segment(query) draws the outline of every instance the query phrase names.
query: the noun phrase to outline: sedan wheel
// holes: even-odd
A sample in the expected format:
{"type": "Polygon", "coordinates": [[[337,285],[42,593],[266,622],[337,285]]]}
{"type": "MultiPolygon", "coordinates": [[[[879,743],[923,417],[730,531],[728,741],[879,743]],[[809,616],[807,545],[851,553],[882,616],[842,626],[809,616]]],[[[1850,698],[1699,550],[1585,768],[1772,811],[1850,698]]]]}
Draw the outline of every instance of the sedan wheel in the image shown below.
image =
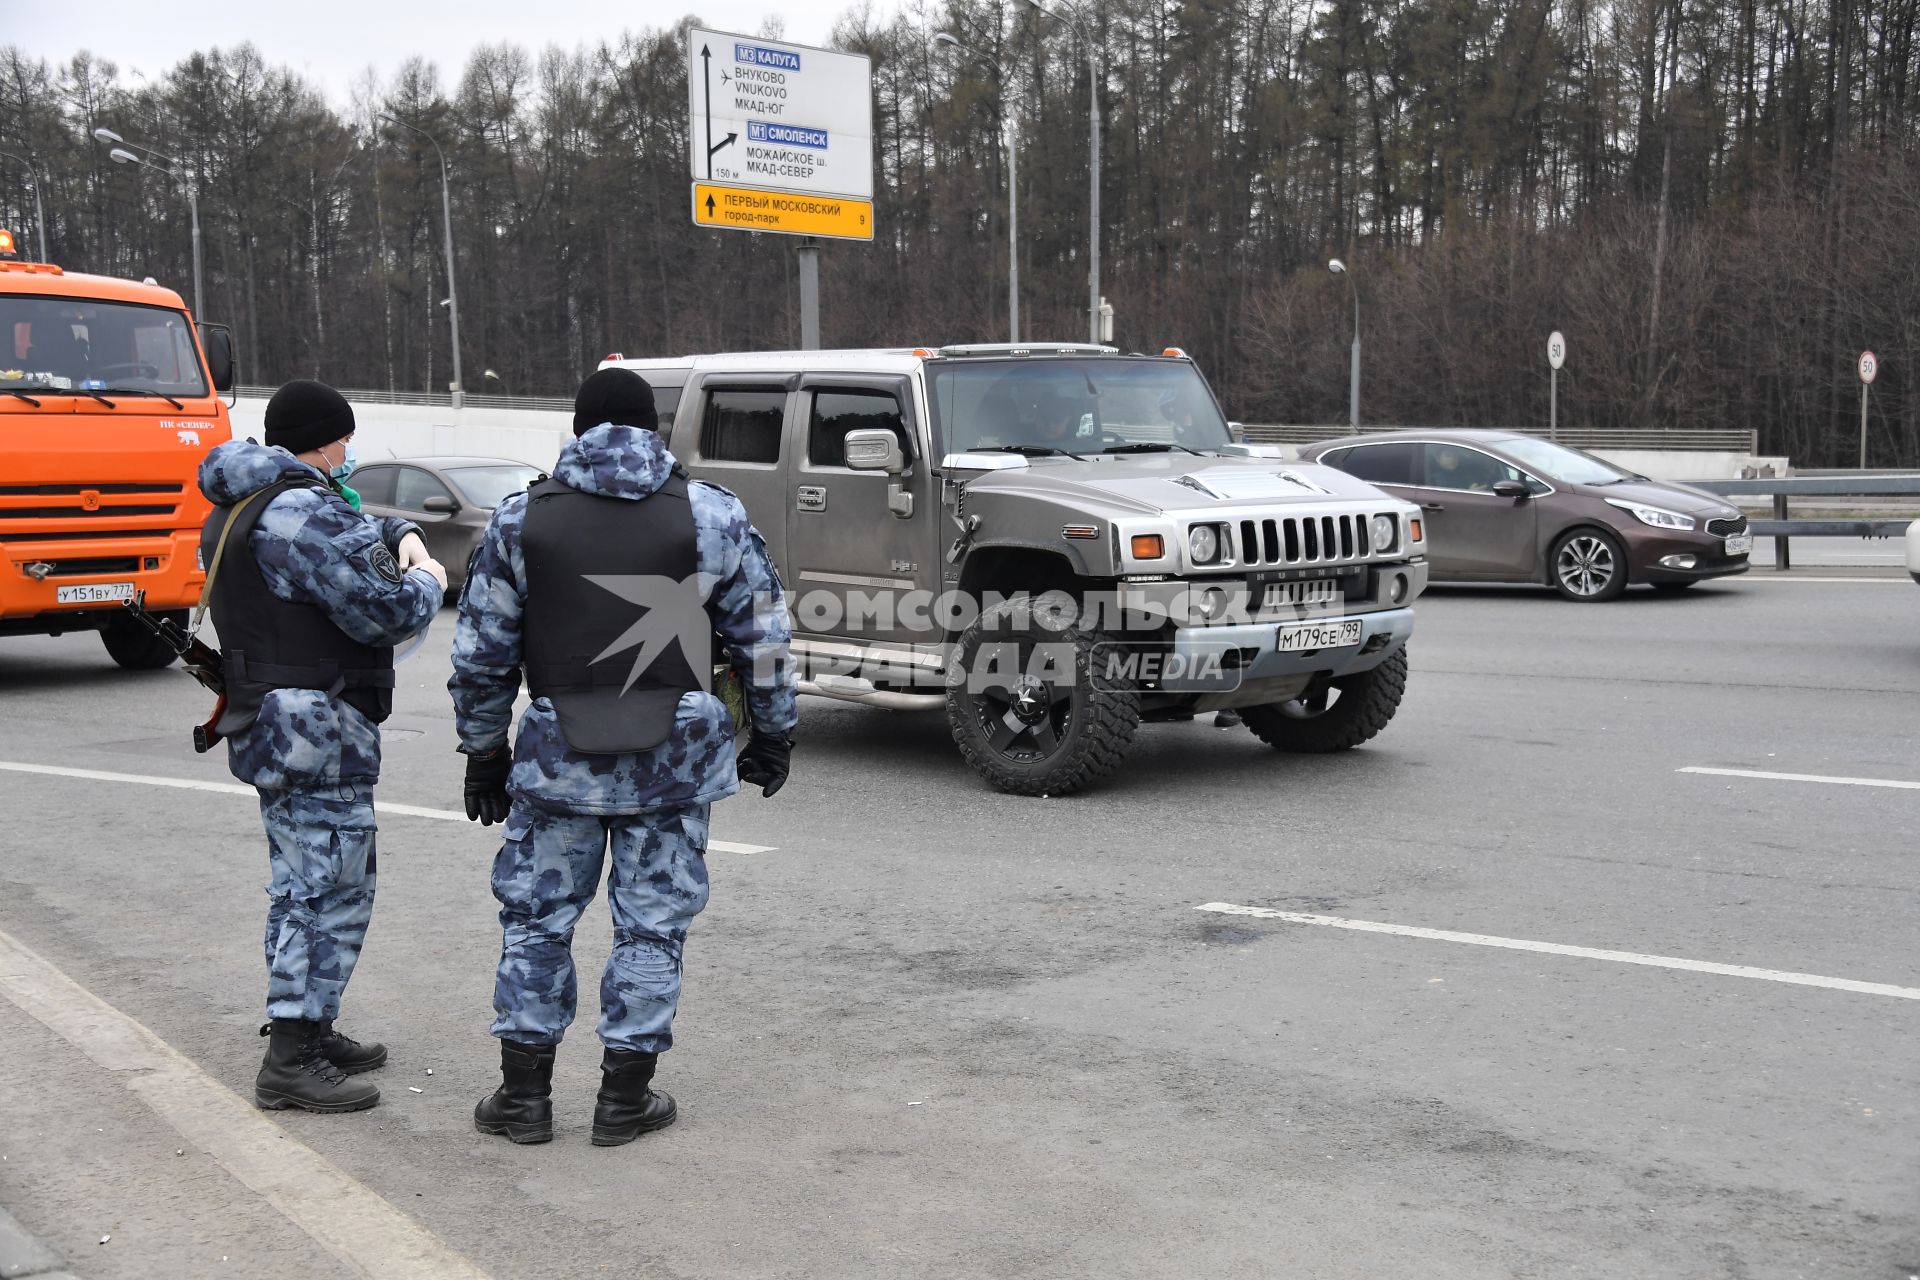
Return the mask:
{"type": "Polygon", "coordinates": [[[1596,602],[1610,600],[1620,595],[1628,584],[1624,553],[1618,541],[1610,535],[1595,529],[1576,529],[1557,541],[1551,554],[1552,581],[1563,598],[1583,602],[1596,602]]]}

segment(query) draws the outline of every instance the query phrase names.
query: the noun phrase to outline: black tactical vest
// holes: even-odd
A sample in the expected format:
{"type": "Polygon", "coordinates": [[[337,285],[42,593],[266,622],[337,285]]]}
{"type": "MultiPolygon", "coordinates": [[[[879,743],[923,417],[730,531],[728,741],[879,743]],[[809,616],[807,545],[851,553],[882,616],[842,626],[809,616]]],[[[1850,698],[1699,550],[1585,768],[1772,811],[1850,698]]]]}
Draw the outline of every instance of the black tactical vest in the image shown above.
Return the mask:
{"type": "Polygon", "coordinates": [[[567,745],[578,753],[609,754],[653,749],[670,736],[679,699],[688,691],[710,688],[711,623],[693,580],[698,568],[697,538],[684,473],[677,470],[659,489],[642,500],[592,495],[550,478],[530,486],[521,541],[527,589],[522,629],[529,692],[550,699],[567,745]]]}
{"type": "Polygon", "coordinates": [[[215,576],[210,607],[221,642],[227,708],[216,728],[224,737],[239,733],[254,724],[267,691],[282,688],[314,689],[347,702],[376,724],[390,716],[394,681],[392,648],[363,645],[346,634],[318,606],[280,600],[270,590],[249,545],[250,535],[270,504],[287,491],[324,486],[304,478],[292,478],[261,491],[234,517],[235,505],[216,507],[203,528],[201,546],[203,562],[212,569],[223,529],[232,524],[215,576]]]}

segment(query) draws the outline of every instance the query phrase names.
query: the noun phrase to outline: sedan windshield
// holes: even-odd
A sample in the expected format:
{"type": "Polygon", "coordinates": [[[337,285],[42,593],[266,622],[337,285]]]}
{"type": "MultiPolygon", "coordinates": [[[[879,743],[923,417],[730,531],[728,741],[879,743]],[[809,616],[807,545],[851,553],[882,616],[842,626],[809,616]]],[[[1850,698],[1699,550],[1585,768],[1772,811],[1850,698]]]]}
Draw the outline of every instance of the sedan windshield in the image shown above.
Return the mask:
{"type": "Polygon", "coordinates": [[[0,295],[0,394],[10,390],[39,393],[147,392],[178,397],[200,397],[208,394],[199,354],[186,318],[182,313],[157,307],[73,299],[0,295]]]}
{"type": "Polygon", "coordinates": [[[1550,479],[1572,484],[1605,485],[1623,482],[1635,478],[1632,474],[1589,454],[1553,442],[1536,439],[1501,441],[1500,448],[1523,466],[1550,479]]]}
{"type": "Polygon", "coordinates": [[[1001,360],[943,360],[932,366],[935,407],[948,452],[1005,449],[1085,455],[1109,451],[1216,450],[1231,443],[1227,425],[1197,369],[1186,361],[1111,357],[1068,358],[1022,357],[1001,360]]]}
{"type": "Polygon", "coordinates": [[[537,468],[527,465],[467,466],[445,469],[442,474],[454,484],[469,504],[486,509],[497,508],[505,497],[524,489],[541,473],[537,468]]]}

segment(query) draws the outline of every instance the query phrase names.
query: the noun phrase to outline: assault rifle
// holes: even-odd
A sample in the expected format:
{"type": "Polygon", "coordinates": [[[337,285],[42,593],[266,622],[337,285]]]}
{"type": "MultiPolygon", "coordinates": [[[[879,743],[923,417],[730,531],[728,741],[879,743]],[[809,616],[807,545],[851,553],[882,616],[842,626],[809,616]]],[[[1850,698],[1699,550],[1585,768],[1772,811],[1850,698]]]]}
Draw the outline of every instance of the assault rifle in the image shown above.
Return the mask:
{"type": "Polygon", "coordinates": [[[221,655],[204,642],[186,632],[171,618],[149,612],[144,607],[144,592],[124,604],[130,616],[175,653],[188,673],[218,698],[207,722],[194,727],[192,736],[196,752],[205,753],[222,739],[215,727],[226,712],[227,703],[221,655]]]}

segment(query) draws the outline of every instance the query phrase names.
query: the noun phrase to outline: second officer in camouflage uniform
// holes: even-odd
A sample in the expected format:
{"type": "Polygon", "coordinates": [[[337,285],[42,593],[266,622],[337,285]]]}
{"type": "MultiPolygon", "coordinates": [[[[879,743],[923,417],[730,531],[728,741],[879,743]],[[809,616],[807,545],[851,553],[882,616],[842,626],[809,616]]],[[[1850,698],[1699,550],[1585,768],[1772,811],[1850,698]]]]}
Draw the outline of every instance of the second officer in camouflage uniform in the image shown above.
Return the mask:
{"type": "Polygon", "coordinates": [[[272,873],[265,934],[270,1042],[254,1090],[261,1108],[351,1111],[375,1105],[380,1091],[352,1075],[384,1064],[385,1048],[353,1041],[332,1026],[372,915],[376,867],[373,792],[381,760],[379,724],[392,708],[393,645],[426,626],[441,603],[446,579],[412,522],[366,517],[343,482],[352,469],[353,411],[341,394],[318,382],[294,381],[277,390],[265,410],[265,445],[235,440],[213,448],[199,469],[199,486],[215,506],[201,537],[226,684],[226,712],[215,728],[228,740],[230,770],[259,792],[272,873]]]}
{"type": "Polygon", "coordinates": [[[709,897],[705,862],[710,804],[749,781],[770,796],[785,782],[796,710],[785,601],[772,562],[739,501],[722,488],[688,480],[660,437],[651,387],[633,372],[610,368],[587,378],[576,399],[575,440],[561,452],[552,478],[500,503],[477,550],[461,601],[450,682],[462,752],[468,756],[467,809],[470,818],[506,824],[491,878],[504,930],[491,1032],[501,1041],[502,1085],[475,1109],[477,1128],[524,1144],[552,1138],[551,1074],[558,1045],[576,1012],[577,986],[570,946],[576,923],[595,895],[610,843],[613,947],[600,984],[602,1076],[591,1136],[595,1145],[619,1145],[675,1119],[674,1100],[650,1087],[659,1054],[670,1047],[688,928],[709,897]],[[736,762],[734,725],[723,703],[707,688],[716,633],[731,668],[744,674],[753,735],[736,762]],[[533,699],[509,748],[510,718],[523,667],[533,699]]]}

